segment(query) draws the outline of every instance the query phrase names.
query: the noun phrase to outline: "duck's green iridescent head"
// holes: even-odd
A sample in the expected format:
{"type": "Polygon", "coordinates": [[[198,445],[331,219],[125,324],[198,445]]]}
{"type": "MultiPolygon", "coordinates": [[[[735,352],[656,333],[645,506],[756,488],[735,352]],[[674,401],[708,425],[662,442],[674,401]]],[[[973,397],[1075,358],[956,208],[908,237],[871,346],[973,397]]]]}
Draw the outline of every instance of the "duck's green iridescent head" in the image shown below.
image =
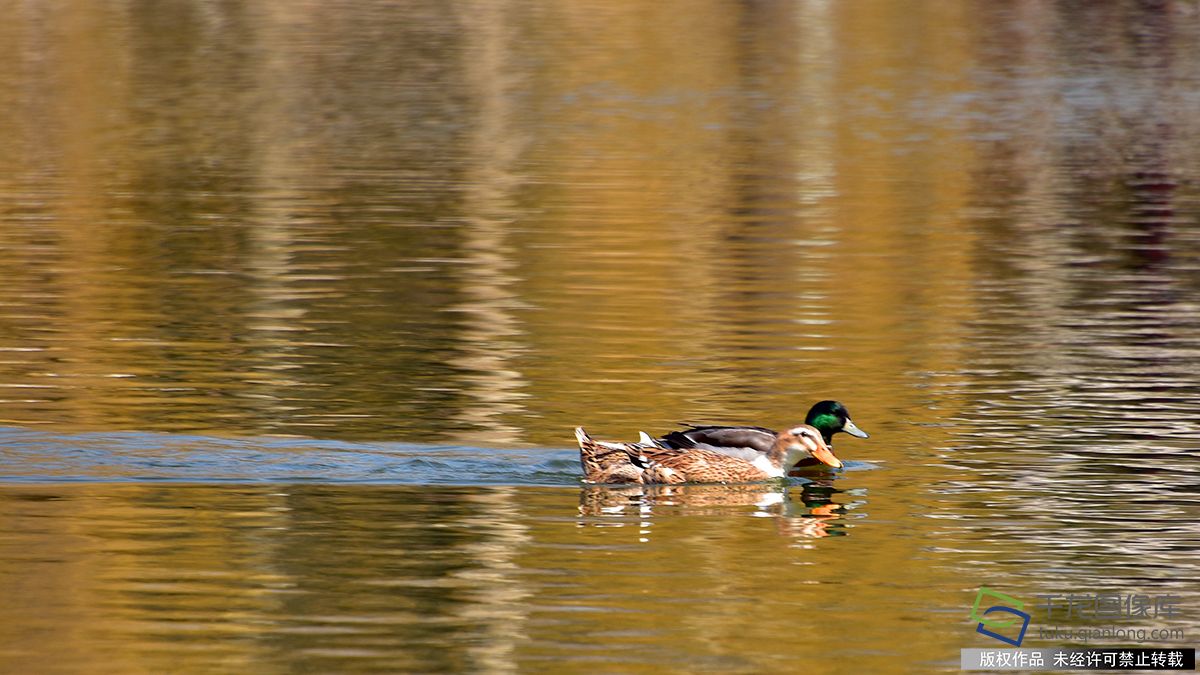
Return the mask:
{"type": "Polygon", "coordinates": [[[816,403],[810,410],[806,418],[805,423],[817,428],[821,433],[826,443],[831,443],[831,437],[838,432],[845,432],[853,436],[861,438],[869,438],[868,434],[860,429],[851,421],[848,411],[844,405],[837,401],[826,400],[816,403]]]}

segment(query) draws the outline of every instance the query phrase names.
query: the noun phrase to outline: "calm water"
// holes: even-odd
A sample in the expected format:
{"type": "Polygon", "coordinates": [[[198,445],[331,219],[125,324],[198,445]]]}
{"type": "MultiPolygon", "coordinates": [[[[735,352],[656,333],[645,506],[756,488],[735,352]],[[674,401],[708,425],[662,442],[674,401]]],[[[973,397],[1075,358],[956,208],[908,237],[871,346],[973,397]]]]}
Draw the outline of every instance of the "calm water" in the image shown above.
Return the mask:
{"type": "Polygon", "coordinates": [[[16,672],[956,672],[960,647],[1005,646],[976,633],[968,611],[981,585],[1036,604],[1038,595],[1144,595],[1172,611],[1112,622],[1036,609],[1025,646],[1072,644],[1038,630],[1119,627],[1183,631],[1148,643],[1195,647],[1200,630],[1200,45],[1200,11],[1194,3],[697,2],[328,2],[0,3],[0,452],[0,670],[16,672]],[[842,399],[871,439],[838,439],[847,467],[779,485],[658,489],[581,488],[570,428],[581,423],[600,438],[666,431],[682,420],[790,425],[821,398],[842,399]]]}

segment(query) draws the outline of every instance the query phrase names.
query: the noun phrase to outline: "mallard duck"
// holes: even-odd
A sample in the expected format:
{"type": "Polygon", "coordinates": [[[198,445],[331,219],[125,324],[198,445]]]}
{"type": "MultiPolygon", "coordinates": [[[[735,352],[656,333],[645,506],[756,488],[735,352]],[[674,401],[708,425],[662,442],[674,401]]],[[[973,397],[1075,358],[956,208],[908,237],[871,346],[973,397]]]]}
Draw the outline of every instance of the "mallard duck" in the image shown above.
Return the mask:
{"type": "MultiPolygon", "coordinates": [[[[705,449],[741,457],[747,451],[767,453],[776,441],[777,432],[766,428],[750,426],[708,426],[692,425],[689,429],[671,432],[655,442],[659,445],[669,448],[682,449],[705,449]]],[[[869,438],[868,434],[857,427],[850,419],[848,410],[841,402],[826,400],[814,404],[806,416],[805,423],[819,430],[825,444],[832,454],[832,435],[843,432],[859,438],[869,438]]],[[[822,462],[806,458],[800,461],[799,466],[811,466],[822,462]]]]}
{"type": "Polygon", "coordinates": [[[586,483],[672,484],[677,483],[745,483],[783,477],[799,461],[812,458],[836,468],[843,466],[825,444],[818,429],[807,424],[797,426],[775,435],[773,444],[764,452],[751,449],[726,449],[720,452],[704,448],[665,448],[657,443],[629,443],[594,441],[581,427],[575,430],[586,483]]]}

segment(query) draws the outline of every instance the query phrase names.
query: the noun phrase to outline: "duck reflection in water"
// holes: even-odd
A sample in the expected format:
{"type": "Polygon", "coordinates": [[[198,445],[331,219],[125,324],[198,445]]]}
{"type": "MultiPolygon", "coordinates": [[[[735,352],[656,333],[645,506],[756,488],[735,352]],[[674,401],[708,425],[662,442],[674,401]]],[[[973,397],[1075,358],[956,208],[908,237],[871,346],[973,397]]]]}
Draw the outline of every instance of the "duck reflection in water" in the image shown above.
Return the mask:
{"type": "Polygon", "coordinates": [[[775,518],[778,535],[803,538],[816,538],[847,535],[845,524],[840,522],[847,506],[833,502],[833,495],[843,493],[832,486],[833,479],[824,479],[797,486],[769,484],[713,485],[696,484],[684,485],[586,485],[581,488],[579,508],[580,515],[586,518],[579,525],[605,526],[648,525],[647,519],[656,516],[730,516],[746,515],[775,518]]]}

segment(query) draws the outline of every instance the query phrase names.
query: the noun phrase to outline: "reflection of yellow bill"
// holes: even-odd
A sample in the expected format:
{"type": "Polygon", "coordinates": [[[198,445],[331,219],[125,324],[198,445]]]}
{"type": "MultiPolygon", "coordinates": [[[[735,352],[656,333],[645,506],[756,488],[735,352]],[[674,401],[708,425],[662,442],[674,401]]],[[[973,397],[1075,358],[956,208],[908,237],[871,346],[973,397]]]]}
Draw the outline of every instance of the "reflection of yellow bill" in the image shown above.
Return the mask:
{"type": "Polygon", "coordinates": [[[991,590],[986,587],[980,587],[974,602],[970,617],[971,619],[991,628],[1002,628],[1011,626],[1016,623],[1016,618],[1002,619],[984,617],[980,611],[980,605],[985,597],[994,598],[1004,602],[1000,603],[990,602],[984,607],[984,611],[997,604],[1004,604],[1014,609],[1023,610],[1024,603],[1008,595],[991,590]]]}

